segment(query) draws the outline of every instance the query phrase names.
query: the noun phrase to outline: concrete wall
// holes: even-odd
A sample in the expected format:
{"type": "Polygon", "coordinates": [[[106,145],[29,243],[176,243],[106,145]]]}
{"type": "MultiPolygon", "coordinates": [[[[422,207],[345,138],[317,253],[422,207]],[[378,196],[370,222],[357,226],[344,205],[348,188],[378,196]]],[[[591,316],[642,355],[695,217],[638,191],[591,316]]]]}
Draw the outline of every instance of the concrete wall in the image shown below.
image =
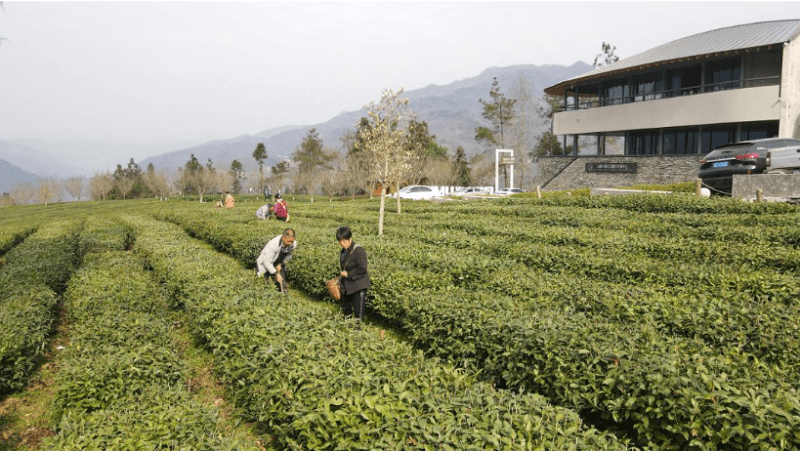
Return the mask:
{"type": "Polygon", "coordinates": [[[750,175],[734,175],[732,186],[732,197],[747,199],[756,199],[757,195],[757,190],[761,189],[764,198],[800,198],[800,174],[754,174],[750,175]]]}
{"type": "Polygon", "coordinates": [[[781,77],[780,96],[781,110],[779,132],[779,137],[789,137],[800,139],[800,37],[785,44],[783,50],[783,63],[781,77]]]}
{"type": "MultiPolygon", "coordinates": [[[[557,113],[554,118],[553,130],[556,135],[568,135],[677,127],[692,127],[705,124],[732,123],[756,121],[779,120],[781,116],[779,85],[752,88],[738,89],[640,102],[557,113]]],[[[797,76],[792,86],[798,87],[797,76]]]]}
{"type": "Polygon", "coordinates": [[[703,155],[658,155],[656,156],[591,156],[569,157],[543,157],[539,159],[539,176],[536,183],[545,190],[561,190],[583,188],[603,187],[608,188],[629,186],[643,184],[668,184],[695,181],[703,155]],[[586,163],[637,163],[636,173],[621,173],[587,172],[586,163]]]}

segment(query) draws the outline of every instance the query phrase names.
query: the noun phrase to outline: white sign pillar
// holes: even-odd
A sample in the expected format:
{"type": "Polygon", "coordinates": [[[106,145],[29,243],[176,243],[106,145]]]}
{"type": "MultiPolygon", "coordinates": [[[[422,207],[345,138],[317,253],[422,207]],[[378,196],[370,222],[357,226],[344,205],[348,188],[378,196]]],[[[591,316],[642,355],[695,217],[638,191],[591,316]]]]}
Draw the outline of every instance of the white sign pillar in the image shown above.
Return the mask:
{"type": "MultiPolygon", "coordinates": [[[[499,175],[500,155],[501,153],[505,153],[510,154],[511,161],[515,160],[514,159],[514,151],[511,149],[496,149],[496,154],[495,177],[495,194],[499,189],[499,175]]],[[[510,165],[511,174],[510,177],[510,186],[507,188],[513,188],[514,180],[514,165],[512,162],[510,165]]]]}

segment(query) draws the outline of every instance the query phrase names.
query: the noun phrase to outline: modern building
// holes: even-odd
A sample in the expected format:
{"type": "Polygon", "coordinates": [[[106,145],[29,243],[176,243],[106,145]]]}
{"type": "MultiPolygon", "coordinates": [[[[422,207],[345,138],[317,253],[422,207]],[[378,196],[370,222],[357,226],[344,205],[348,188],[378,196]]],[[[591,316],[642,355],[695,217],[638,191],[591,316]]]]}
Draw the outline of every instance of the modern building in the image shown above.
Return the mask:
{"type": "Polygon", "coordinates": [[[674,41],[546,88],[544,93],[564,99],[560,109],[554,116],[553,133],[575,150],[568,158],[540,159],[540,183],[546,188],[581,187],[608,184],[666,183],[694,180],[701,157],[720,145],[740,140],[773,137],[800,137],[800,38],[800,19],[753,23],[713,30],[674,41]],[[612,139],[618,144],[618,155],[609,155],[607,143],[612,139]]]}

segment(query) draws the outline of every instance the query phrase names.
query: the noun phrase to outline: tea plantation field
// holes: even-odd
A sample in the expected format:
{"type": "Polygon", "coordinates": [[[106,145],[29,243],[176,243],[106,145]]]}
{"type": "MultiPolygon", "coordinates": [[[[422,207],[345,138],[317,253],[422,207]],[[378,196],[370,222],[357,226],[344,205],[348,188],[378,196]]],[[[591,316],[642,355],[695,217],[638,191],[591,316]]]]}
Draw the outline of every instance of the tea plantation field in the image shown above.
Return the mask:
{"type": "Polygon", "coordinates": [[[253,274],[255,260],[267,240],[281,232],[285,223],[255,219],[256,199],[240,196],[235,209],[214,209],[213,204],[187,200],[92,202],[0,208],[0,399],[20,393],[35,379],[56,324],[67,324],[67,339],[50,404],[52,433],[40,449],[248,449],[247,439],[221,426],[219,411],[197,399],[171,334],[170,312],[181,312],[196,346],[213,356],[215,376],[239,421],[254,425],[267,449],[354,450],[358,449],[655,450],[800,450],[800,280],[800,212],[789,204],[748,204],[737,200],[655,195],[637,196],[515,198],[436,204],[406,201],[399,215],[389,201],[384,236],[377,237],[378,199],[342,200],[288,198],[299,247],[289,267],[291,294],[283,296],[253,274]],[[342,318],[341,307],[325,296],[324,282],[338,273],[337,226],[350,225],[356,241],[368,251],[371,279],[366,326],[360,329],[342,318]]]}

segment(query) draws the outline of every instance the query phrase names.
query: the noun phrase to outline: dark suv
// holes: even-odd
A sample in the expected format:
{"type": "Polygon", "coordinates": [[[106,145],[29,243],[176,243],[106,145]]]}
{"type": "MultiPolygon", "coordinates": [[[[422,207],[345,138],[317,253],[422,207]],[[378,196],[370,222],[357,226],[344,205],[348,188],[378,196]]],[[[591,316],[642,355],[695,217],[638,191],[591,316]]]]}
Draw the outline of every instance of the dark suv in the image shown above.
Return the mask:
{"type": "Polygon", "coordinates": [[[698,176],[704,185],[708,186],[713,192],[730,194],[732,190],[732,175],[737,174],[756,174],[764,172],[766,167],[767,150],[796,145],[800,145],[800,141],[788,138],[768,138],[764,139],[735,142],[717,147],[702,159],[698,176]]]}

